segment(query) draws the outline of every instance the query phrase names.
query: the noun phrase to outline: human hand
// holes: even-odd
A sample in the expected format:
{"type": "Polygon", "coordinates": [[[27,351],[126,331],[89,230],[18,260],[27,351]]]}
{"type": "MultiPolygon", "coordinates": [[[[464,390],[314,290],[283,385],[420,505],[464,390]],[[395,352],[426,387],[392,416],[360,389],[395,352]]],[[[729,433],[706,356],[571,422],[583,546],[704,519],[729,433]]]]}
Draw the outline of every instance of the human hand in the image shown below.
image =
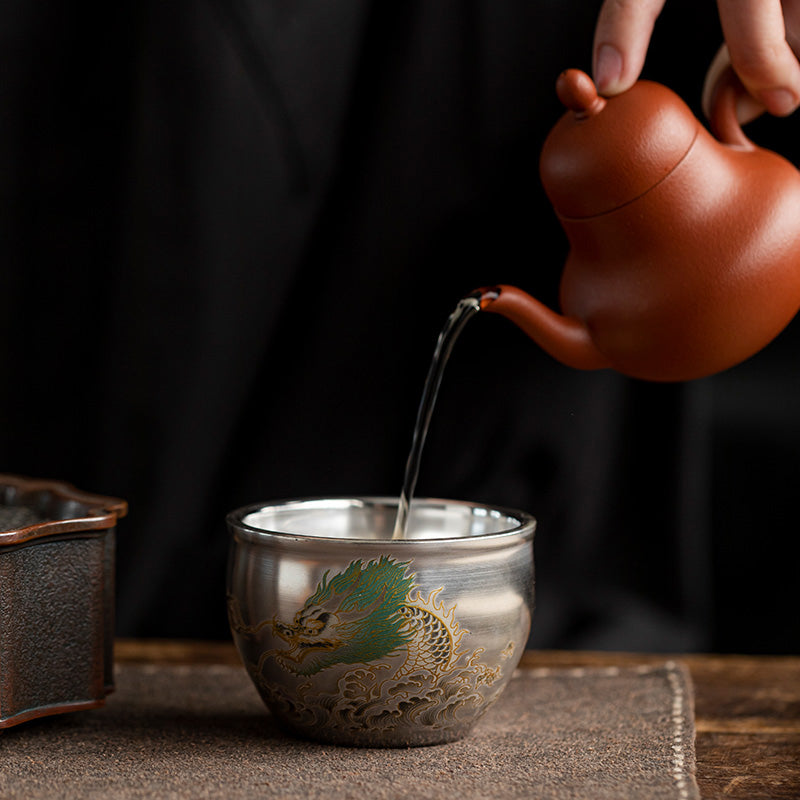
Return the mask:
{"type": "MultiPolygon", "coordinates": [[[[707,114],[709,96],[716,77],[729,62],[732,66],[750,95],[740,103],[737,113],[741,121],[752,119],[764,110],[779,116],[790,115],[800,104],[800,0],[718,0],[717,4],[726,44],[714,60],[707,76],[704,92],[704,107],[707,114]]],[[[639,78],[655,22],[667,0],[604,0],[596,25],[593,56],[593,72],[599,92],[605,95],[617,94],[629,88],[639,78]]]]}

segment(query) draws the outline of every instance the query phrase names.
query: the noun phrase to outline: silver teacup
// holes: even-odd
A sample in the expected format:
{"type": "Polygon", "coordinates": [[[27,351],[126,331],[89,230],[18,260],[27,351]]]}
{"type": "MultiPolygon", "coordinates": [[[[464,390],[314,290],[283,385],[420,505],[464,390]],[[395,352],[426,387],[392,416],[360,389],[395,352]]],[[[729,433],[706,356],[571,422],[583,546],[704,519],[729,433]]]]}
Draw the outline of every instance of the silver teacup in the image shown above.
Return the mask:
{"type": "Polygon", "coordinates": [[[227,515],[231,541],[228,575],[228,618],[238,651],[265,704],[285,727],[303,737],[346,745],[386,747],[432,744],[456,740],[464,736],[502,692],[523,653],[530,628],[533,593],[533,537],[536,520],[522,512],[463,502],[419,499],[413,503],[407,539],[391,540],[398,500],[363,497],[359,499],[307,499],[249,506],[227,515]]]}

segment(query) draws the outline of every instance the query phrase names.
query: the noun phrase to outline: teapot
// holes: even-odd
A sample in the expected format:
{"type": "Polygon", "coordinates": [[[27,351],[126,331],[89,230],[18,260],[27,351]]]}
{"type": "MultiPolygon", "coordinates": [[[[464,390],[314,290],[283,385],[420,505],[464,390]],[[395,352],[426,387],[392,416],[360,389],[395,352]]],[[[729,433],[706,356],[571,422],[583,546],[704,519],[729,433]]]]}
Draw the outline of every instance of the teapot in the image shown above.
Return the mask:
{"type": "Polygon", "coordinates": [[[567,110],[549,134],[542,149],[539,167],[543,186],[571,245],[560,282],[561,315],[517,287],[502,285],[480,290],[482,308],[510,319],[558,361],[579,369],[611,368],[631,377],[654,381],[683,381],[713,374],[740,363],[764,347],[786,327],[800,307],[800,172],[786,159],[749,141],[736,119],[736,101],[745,91],[730,68],[716,84],[711,106],[711,135],[674,91],[643,79],[621,95],[603,99],[588,74],[574,69],[560,74],[555,91],[567,110]]]}

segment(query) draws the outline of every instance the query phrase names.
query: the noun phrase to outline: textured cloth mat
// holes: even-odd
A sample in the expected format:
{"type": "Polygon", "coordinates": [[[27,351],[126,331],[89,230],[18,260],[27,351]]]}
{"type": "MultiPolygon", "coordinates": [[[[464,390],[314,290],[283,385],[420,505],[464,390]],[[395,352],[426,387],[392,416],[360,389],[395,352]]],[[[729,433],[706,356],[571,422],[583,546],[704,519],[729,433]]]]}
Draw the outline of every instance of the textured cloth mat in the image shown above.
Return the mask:
{"type": "Polygon", "coordinates": [[[690,678],[683,666],[671,663],[634,669],[519,670],[499,699],[466,739],[446,745],[397,750],[355,749],[309,743],[285,736],[265,709],[243,668],[228,666],[119,666],[116,689],[105,708],[41,719],[0,732],[0,798],[22,798],[283,798],[287,800],[415,798],[445,799],[536,798],[551,800],[695,800],[693,696],[690,678]]]}

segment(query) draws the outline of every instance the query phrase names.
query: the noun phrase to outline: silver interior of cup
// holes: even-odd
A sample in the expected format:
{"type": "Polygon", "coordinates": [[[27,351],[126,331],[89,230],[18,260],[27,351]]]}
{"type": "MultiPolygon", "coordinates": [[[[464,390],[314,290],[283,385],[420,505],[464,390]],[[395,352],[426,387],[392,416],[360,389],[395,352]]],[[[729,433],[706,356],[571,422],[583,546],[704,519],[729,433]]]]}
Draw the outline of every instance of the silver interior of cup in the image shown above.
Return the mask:
{"type": "MultiPolygon", "coordinates": [[[[391,540],[397,509],[397,499],[332,499],[301,500],[246,509],[241,514],[240,523],[252,530],[260,532],[337,539],[362,540],[391,540]]],[[[468,538],[512,533],[533,524],[533,519],[522,513],[476,504],[454,501],[418,500],[411,507],[407,540],[426,540],[468,538]]]]}

